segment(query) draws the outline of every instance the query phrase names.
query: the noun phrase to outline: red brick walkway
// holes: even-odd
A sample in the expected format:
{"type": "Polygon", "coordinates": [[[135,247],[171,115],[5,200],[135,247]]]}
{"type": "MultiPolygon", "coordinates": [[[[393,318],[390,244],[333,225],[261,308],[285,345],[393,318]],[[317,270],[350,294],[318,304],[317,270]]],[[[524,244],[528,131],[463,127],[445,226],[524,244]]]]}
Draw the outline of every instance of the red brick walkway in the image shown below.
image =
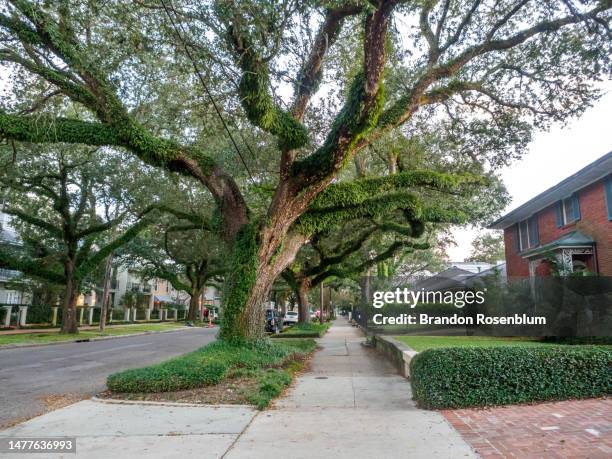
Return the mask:
{"type": "Polygon", "coordinates": [[[442,414],[474,449],[484,458],[612,458],[612,399],[591,399],[588,400],[569,401],[479,409],[443,410],[442,414]]]}

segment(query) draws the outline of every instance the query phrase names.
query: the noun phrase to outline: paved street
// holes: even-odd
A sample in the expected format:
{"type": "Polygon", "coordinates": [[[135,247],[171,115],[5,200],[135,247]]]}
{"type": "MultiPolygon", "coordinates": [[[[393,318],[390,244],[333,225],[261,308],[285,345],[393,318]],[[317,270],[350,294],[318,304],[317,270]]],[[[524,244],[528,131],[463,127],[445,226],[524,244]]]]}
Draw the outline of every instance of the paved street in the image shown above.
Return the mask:
{"type": "Polygon", "coordinates": [[[151,364],[191,351],[214,340],[218,328],[192,328],[164,333],[157,333],[90,342],[60,344],[26,348],[0,349],[0,423],[0,428],[20,419],[29,418],[45,411],[45,403],[61,401],[61,394],[77,399],[104,390],[106,377],[111,373],[124,369],[151,364]]]}
{"type": "MultiPolygon", "coordinates": [[[[245,406],[214,406],[181,404],[104,401],[90,400],[81,402],[0,432],[0,437],[67,436],[76,437],[77,456],[89,459],[114,457],[189,458],[263,459],[290,456],[294,459],[332,458],[466,458],[477,457],[472,449],[439,413],[417,409],[411,399],[410,384],[397,373],[384,357],[372,349],[361,346],[363,335],[341,318],[319,342],[322,347],[314,356],[310,370],[299,377],[287,396],[278,400],[274,408],[260,412],[245,406]]],[[[21,456],[37,459],[36,454],[21,456]]],[[[65,458],[76,456],[66,453],[65,458]]]]}

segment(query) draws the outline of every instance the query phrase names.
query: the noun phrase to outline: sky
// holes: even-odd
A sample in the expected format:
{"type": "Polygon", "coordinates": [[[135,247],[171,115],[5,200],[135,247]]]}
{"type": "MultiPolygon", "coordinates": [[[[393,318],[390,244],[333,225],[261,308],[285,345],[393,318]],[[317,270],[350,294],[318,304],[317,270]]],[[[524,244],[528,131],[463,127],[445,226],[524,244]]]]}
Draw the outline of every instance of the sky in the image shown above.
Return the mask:
{"type": "MultiPolygon", "coordinates": [[[[604,87],[606,94],[580,117],[569,121],[565,126],[555,126],[547,132],[539,132],[534,135],[527,154],[521,159],[502,171],[502,178],[512,198],[510,205],[504,210],[504,214],[512,210],[591,163],[612,150],[612,82],[608,82],[604,87]]],[[[457,229],[453,232],[457,245],[446,250],[451,261],[462,261],[470,254],[472,239],[479,233],[479,228],[469,229],[457,229]]]]}

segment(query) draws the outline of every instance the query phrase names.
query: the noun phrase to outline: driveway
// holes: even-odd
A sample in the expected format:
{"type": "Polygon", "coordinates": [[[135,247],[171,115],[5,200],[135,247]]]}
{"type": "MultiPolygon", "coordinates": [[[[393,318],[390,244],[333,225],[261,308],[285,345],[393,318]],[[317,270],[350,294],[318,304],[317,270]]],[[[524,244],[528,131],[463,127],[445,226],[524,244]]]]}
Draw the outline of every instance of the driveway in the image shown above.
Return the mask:
{"type": "Polygon", "coordinates": [[[151,364],[194,350],[214,340],[218,328],[186,328],[171,332],[142,335],[97,341],[48,345],[22,348],[0,349],[0,412],[0,428],[37,415],[54,408],[92,395],[105,389],[105,382],[108,375],[120,370],[151,364]]]}

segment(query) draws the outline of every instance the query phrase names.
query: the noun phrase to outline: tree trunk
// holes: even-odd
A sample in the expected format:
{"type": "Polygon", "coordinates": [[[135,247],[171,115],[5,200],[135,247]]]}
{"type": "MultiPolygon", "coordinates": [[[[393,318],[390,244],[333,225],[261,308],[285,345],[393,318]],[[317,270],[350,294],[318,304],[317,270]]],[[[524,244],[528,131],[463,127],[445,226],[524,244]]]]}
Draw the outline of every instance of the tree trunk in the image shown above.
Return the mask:
{"type": "Polygon", "coordinates": [[[193,288],[191,293],[187,320],[192,322],[197,320],[197,314],[199,307],[199,299],[203,289],[193,288]]]}
{"type": "Polygon", "coordinates": [[[310,322],[310,309],[308,303],[308,294],[310,290],[311,286],[309,279],[303,279],[299,282],[297,291],[298,307],[298,322],[301,324],[305,324],[310,322]]]}
{"type": "Polygon", "coordinates": [[[305,236],[287,234],[287,229],[273,225],[261,228],[257,222],[251,222],[243,227],[238,234],[233,247],[229,273],[225,281],[222,309],[222,320],[220,338],[228,341],[241,342],[260,339],[265,335],[265,313],[263,305],[266,300],[273,282],[294,259],[297,252],[306,240],[305,236]]]}
{"type": "Polygon", "coordinates": [[[109,294],[112,274],[112,265],[113,253],[110,253],[106,260],[105,267],[105,273],[101,306],[100,318],[99,327],[100,332],[104,332],[106,323],[106,318],[108,307],[109,294]]]}
{"type": "Polygon", "coordinates": [[[371,299],[371,278],[372,268],[369,266],[364,276],[360,280],[360,302],[362,306],[368,304],[371,299]]]}
{"type": "Polygon", "coordinates": [[[70,260],[65,267],[66,276],[67,282],[66,280],[65,294],[62,312],[62,322],[61,333],[65,333],[74,334],[78,333],[77,315],[76,310],[76,305],[78,294],[78,284],[74,278],[74,263],[70,260]]]}

